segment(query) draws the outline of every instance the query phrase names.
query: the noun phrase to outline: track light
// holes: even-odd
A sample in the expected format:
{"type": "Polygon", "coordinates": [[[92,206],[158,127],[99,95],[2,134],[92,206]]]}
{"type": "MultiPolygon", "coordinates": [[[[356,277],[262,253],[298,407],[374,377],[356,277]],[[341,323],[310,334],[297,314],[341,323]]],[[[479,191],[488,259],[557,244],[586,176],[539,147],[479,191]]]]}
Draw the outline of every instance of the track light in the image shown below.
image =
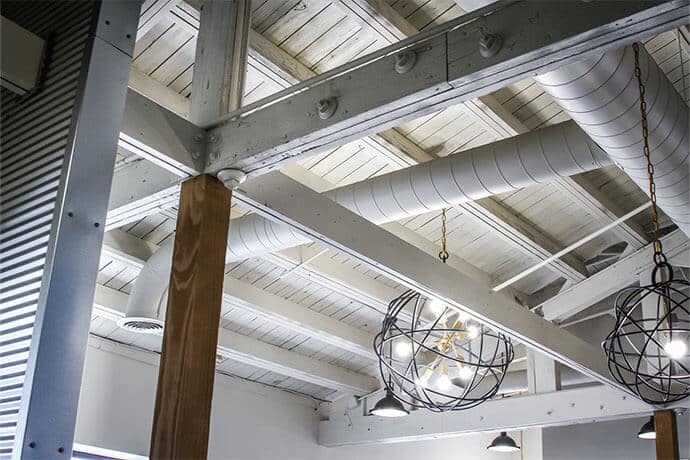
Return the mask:
{"type": "Polygon", "coordinates": [[[514,452],[520,450],[520,448],[512,437],[508,436],[506,432],[501,432],[499,436],[495,438],[487,448],[489,450],[497,452],[514,452]]]}
{"type": "Polygon", "coordinates": [[[644,424],[642,426],[639,431],[637,436],[641,439],[654,440],[656,439],[656,435],[654,423],[654,417],[650,415],[650,419],[644,424]]]}
{"type": "Polygon", "coordinates": [[[401,402],[396,399],[390,391],[386,391],[386,396],[377,402],[375,406],[371,411],[372,414],[384,417],[400,417],[408,415],[409,411],[405,409],[401,402]]]}

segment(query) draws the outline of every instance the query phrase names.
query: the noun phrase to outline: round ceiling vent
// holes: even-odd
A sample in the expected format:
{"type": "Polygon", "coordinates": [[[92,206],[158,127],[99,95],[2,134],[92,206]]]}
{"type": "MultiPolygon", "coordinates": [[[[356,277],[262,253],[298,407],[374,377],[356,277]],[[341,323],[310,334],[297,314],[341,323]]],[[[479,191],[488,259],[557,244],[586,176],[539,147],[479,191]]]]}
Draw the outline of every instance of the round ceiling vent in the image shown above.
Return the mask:
{"type": "Polygon", "coordinates": [[[160,334],[163,330],[163,323],[162,321],[144,317],[126,317],[118,320],[117,322],[118,326],[131,332],[149,334],[160,334]]]}

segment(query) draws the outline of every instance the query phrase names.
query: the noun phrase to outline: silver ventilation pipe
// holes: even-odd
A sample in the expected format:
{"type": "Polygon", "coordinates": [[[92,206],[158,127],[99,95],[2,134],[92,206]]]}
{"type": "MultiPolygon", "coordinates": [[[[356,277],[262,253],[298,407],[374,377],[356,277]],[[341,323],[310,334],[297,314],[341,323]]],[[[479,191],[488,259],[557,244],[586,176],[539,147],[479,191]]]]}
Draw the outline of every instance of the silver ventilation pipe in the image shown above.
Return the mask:
{"type": "MultiPolygon", "coordinates": [[[[648,192],[647,164],[643,154],[642,133],[638,84],[635,76],[634,53],[630,46],[587,60],[568,65],[535,78],[542,87],[597,144],[602,147],[614,162],[623,169],[642,190],[648,192]]],[[[649,131],[650,155],[655,168],[656,195],[659,206],[685,234],[690,236],[690,148],[688,136],[688,108],[665,75],[644,48],[640,46],[640,67],[646,89],[645,94],[649,131]]]]}
{"type": "MultiPolygon", "coordinates": [[[[557,125],[424,163],[330,191],[327,195],[339,204],[377,224],[385,223],[514,190],[603,167],[612,164],[606,154],[572,121],[557,125]]],[[[311,241],[287,225],[271,221],[255,214],[232,220],[230,227],[227,252],[228,261],[241,260],[303,244],[311,241]]],[[[159,304],[168,283],[172,256],[172,244],[160,249],[143,268],[129,299],[128,312],[153,311],[151,305],[159,304]]]]}
{"type": "Polygon", "coordinates": [[[164,323],[166,306],[163,294],[167,288],[170,277],[174,239],[170,237],[154,254],[149,257],[136,280],[128,300],[125,313],[125,317],[118,320],[117,325],[132,332],[156,334],[162,332],[164,323]]]}
{"type": "MultiPolygon", "coordinates": [[[[548,183],[559,177],[566,177],[612,164],[605,153],[571,121],[560,124],[396,171],[330,191],[325,194],[342,206],[377,224],[381,224],[415,216],[428,212],[542,183],[548,183]]],[[[228,251],[236,261],[306,243],[308,239],[284,224],[272,222],[255,215],[233,220],[231,226],[228,251]]]]}

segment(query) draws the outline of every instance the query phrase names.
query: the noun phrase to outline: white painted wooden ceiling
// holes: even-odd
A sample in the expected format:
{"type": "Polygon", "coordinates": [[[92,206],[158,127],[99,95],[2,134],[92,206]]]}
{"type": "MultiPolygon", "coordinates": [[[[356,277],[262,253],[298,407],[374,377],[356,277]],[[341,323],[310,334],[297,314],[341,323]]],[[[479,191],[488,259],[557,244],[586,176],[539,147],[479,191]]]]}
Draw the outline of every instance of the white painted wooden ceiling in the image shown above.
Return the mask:
{"type": "MultiPolygon", "coordinates": [[[[374,30],[350,16],[337,3],[324,0],[258,0],[253,2],[252,28],[317,74],[388,45],[374,30]]],[[[346,293],[333,291],[276,265],[262,257],[229,264],[226,269],[227,274],[372,334],[376,333],[382,317],[379,311],[350,297],[346,293]]],[[[135,50],[134,65],[136,69],[186,97],[190,94],[196,41],[193,24],[199,13],[182,1],[175,10],[139,39],[135,50]]],[[[497,202],[563,247],[598,229],[602,223],[553,185],[545,184],[493,197],[497,202]]],[[[451,258],[463,259],[499,282],[540,261],[498,235],[491,227],[460,209],[448,209],[448,242],[451,258]]],[[[324,344],[313,338],[292,332],[231,305],[223,305],[222,327],[320,361],[371,376],[377,376],[376,362],[324,344]]],[[[499,136],[463,106],[458,105],[404,124],[395,129],[428,153],[439,156],[452,154],[498,140],[499,136]]],[[[359,140],[302,161],[299,165],[332,186],[344,185],[398,169],[404,166],[359,140]]],[[[500,104],[531,130],[568,120],[567,115],[530,79],[496,91],[493,95],[500,104]]],[[[337,391],[226,359],[217,364],[220,371],[326,401],[341,396],[337,391]]],[[[388,0],[389,4],[419,30],[450,20],[463,13],[452,0],[388,0]]],[[[645,194],[614,166],[586,174],[587,178],[626,212],[645,201],[645,194]]],[[[646,42],[646,47],[686,99],[690,80],[682,78],[679,49],[675,32],[667,32],[646,42]]],[[[127,233],[159,245],[174,234],[176,208],[169,208],[123,227],[127,233]]],[[[91,330],[94,335],[154,351],[160,350],[160,337],[134,334],[119,329],[112,320],[94,316],[91,330]]],[[[103,255],[97,283],[129,293],[138,274],[137,268],[103,255]]],[[[282,85],[251,64],[247,70],[245,103],[249,103],[282,89],[282,85]]],[[[404,220],[400,223],[435,245],[439,246],[441,220],[437,212],[404,220]]],[[[514,285],[518,293],[531,294],[559,278],[558,272],[545,267],[514,285]]],[[[583,261],[594,257],[603,249],[621,241],[610,232],[576,250],[574,254],[583,261]]],[[[330,250],[321,257],[353,268],[395,289],[401,287],[330,250]]],[[[647,227],[648,216],[642,213],[634,220],[647,227]]],[[[137,159],[120,154],[118,166],[137,159]]],[[[248,212],[235,205],[233,218],[248,212]]]]}

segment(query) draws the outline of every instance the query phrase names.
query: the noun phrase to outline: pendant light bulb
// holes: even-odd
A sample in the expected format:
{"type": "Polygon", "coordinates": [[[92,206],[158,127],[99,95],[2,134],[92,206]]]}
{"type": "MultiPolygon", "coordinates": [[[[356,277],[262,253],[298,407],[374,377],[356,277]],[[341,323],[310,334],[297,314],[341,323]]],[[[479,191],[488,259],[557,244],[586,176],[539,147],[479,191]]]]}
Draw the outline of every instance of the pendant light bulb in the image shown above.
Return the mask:
{"type": "Polygon", "coordinates": [[[429,308],[432,313],[435,317],[438,317],[442,315],[445,310],[445,306],[443,302],[440,300],[435,298],[431,300],[429,304],[429,308]]]}
{"type": "Polygon", "coordinates": [[[458,376],[461,380],[466,381],[468,381],[472,378],[473,372],[471,368],[467,366],[463,366],[458,369],[458,376]]]}
{"type": "Polygon", "coordinates": [[[403,358],[409,357],[412,353],[413,347],[409,340],[399,340],[395,345],[394,349],[397,356],[403,358]]]}
{"type": "Polygon", "coordinates": [[[476,325],[468,325],[466,329],[467,334],[470,339],[474,339],[478,337],[480,332],[479,327],[476,325]]]}
{"type": "Polygon", "coordinates": [[[439,389],[443,390],[447,390],[451,388],[452,384],[451,380],[447,374],[441,374],[438,379],[437,381],[437,385],[439,389]]]}
{"type": "Polygon", "coordinates": [[[682,358],[687,354],[688,350],[687,344],[682,340],[677,338],[668,341],[664,346],[664,351],[671,359],[678,360],[682,358]]]}

